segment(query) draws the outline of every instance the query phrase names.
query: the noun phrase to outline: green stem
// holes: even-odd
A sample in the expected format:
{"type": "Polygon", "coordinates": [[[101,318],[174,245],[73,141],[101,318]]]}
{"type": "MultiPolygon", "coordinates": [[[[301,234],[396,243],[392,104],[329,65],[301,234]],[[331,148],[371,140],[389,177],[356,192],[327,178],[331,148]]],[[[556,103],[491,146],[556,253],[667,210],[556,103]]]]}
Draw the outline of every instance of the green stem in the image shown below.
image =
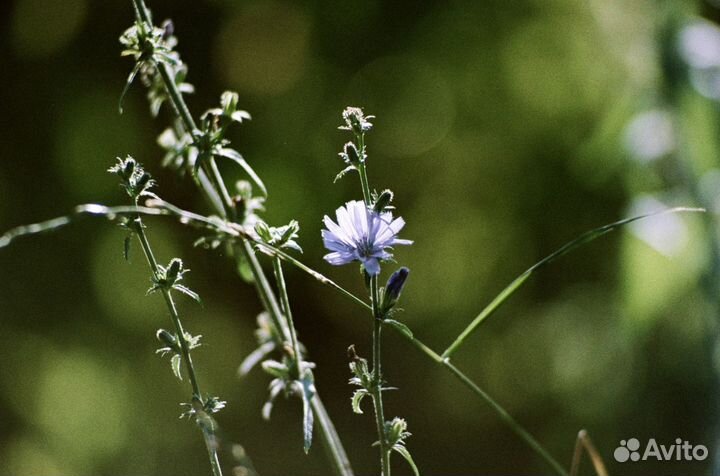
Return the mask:
{"type": "Polygon", "coordinates": [[[360,162],[358,166],[358,170],[360,177],[363,196],[365,202],[367,206],[371,206],[371,195],[370,191],[369,184],[365,162],[365,153],[364,134],[359,134],[357,137],[359,149],[360,158],[360,162]]]}
{"type": "Polygon", "coordinates": [[[332,461],[339,475],[353,476],[353,472],[349,460],[332,421],[329,416],[317,392],[310,401],[313,409],[316,420],[320,423],[320,429],[323,436],[323,441],[329,457],[332,461]]]}
{"type": "MultiPolygon", "coordinates": [[[[371,391],[373,402],[381,456],[382,476],[391,476],[390,457],[390,451],[385,433],[385,423],[384,408],[382,398],[382,386],[383,382],[382,375],[382,323],[383,317],[380,313],[380,307],[377,275],[372,275],[370,279],[371,302],[373,321],[373,356],[372,363],[373,387],[371,391]]],[[[371,195],[365,162],[364,143],[364,133],[357,136],[361,160],[358,167],[364,201],[367,207],[371,207],[371,195]]]]}
{"type": "MultiPolygon", "coordinates": [[[[258,293],[265,309],[278,322],[282,321],[277,300],[259,263],[251,244],[246,239],[242,239],[241,253],[250,264],[258,293]]],[[[197,139],[194,133],[197,129],[192,116],[174,80],[165,65],[161,63],[155,63],[163,81],[175,111],[197,145],[197,139]]],[[[333,425],[325,413],[326,418],[317,418],[323,427],[321,432],[326,439],[326,443],[333,453],[334,469],[337,476],[352,476],[353,472],[349,465],[345,451],[333,425]]],[[[206,190],[206,195],[210,197],[217,194],[221,195],[223,207],[216,207],[221,216],[235,218],[235,209],[230,196],[213,158],[209,162],[209,172],[206,172],[217,189],[212,191],[206,190]]],[[[133,0],[136,12],[141,21],[151,24],[151,19],[144,0],[133,0]]],[[[201,188],[206,188],[206,182],[200,181],[201,188]]],[[[318,407],[322,407],[322,403],[318,403],[318,407]]],[[[316,394],[315,399],[320,400],[316,394]]]]}
{"type": "MultiPolygon", "coordinates": [[[[185,334],[174,300],[169,289],[164,287],[160,288],[173,322],[178,340],[180,344],[181,355],[186,367],[189,380],[191,384],[194,398],[202,401],[202,396],[185,334]]],[[[159,267],[144,229],[141,219],[138,215],[135,219],[135,225],[133,228],[138,238],[154,277],[158,281],[160,278],[159,267]]],[[[222,472],[214,441],[210,441],[209,436],[203,430],[203,435],[208,452],[212,471],[214,476],[222,476],[222,472]]]]}
{"type": "MultiPolygon", "coordinates": [[[[274,293],[254,251],[251,244],[248,240],[243,239],[238,247],[236,245],[236,250],[239,248],[241,254],[247,261],[251,269],[254,279],[256,290],[263,306],[270,316],[271,320],[281,335],[284,341],[290,340],[289,332],[276,298],[274,293]]],[[[280,342],[281,346],[284,343],[280,342]]]]}
{"type": "Polygon", "coordinates": [[[276,257],[273,261],[274,272],[280,296],[283,309],[286,319],[286,324],[290,335],[290,339],[295,361],[297,374],[298,378],[302,378],[302,370],[301,366],[302,358],[298,342],[297,335],[293,320],[286,284],[282,267],[282,263],[280,258],[276,257]]]}
{"type": "Polygon", "coordinates": [[[381,361],[381,346],[382,318],[379,314],[378,288],[377,283],[377,276],[372,276],[370,282],[373,312],[373,368],[372,372],[373,378],[373,386],[372,393],[381,457],[382,476],[390,476],[391,472],[390,461],[390,452],[385,432],[385,423],[384,409],[382,397],[382,385],[383,383],[381,361]]]}
{"type": "Polygon", "coordinates": [[[474,393],[485,401],[516,434],[550,465],[559,476],[567,476],[568,474],[561,464],[557,462],[541,444],[526,430],[499,404],[469,378],[446,359],[442,361],[442,365],[447,368],[467,387],[474,393]]]}

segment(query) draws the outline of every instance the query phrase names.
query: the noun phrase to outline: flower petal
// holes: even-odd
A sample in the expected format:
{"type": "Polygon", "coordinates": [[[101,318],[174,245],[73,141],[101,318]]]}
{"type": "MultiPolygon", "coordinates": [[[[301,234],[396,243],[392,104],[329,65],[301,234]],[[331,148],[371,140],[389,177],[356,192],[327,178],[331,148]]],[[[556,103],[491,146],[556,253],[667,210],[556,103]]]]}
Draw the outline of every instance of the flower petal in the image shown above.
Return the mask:
{"type": "Polygon", "coordinates": [[[352,262],[356,258],[351,253],[341,252],[334,252],[325,255],[324,259],[329,263],[336,266],[347,264],[352,262]]]}

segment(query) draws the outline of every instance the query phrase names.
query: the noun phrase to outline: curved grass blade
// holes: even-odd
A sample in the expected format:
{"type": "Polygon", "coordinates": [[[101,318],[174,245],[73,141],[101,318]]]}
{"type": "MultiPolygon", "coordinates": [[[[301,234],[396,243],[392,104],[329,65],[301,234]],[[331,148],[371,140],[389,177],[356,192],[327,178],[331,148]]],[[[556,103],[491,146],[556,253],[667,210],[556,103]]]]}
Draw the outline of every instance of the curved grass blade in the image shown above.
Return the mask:
{"type": "Polygon", "coordinates": [[[471,334],[511,296],[520,288],[533,272],[545,265],[583,245],[592,241],[616,229],[642,219],[671,213],[690,212],[705,212],[705,209],[699,208],[676,207],[652,213],[640,215],[618,221],[590,230],[564,245],[532,266],[514,280],[491,301],[442,354],[443,359],[449,358],[465,341],[467,337],[471,334]]]}
{"type": "Polygon", "coordinates": [[[268,195],[266,186],[251,166],[247,162],[241,154],[233,149],[223,148],[215,154],[217,156],[226,158],[232,161],[241,167],[251,179],[261,190],[265,198],[268,195]]]}
{"type": "Polygon", "coordinates": [[[33,224],[19,226],[9,230],[0,237],[0,248],[6,247],[13,243],[16,239],[32,235],[54,231],[67,225],[73,223],[86,216],[100,216],[113,220],[120,216],[143,214],[148,215],[166,215],[170,214],[166,210],[155,208],[127,206],[110,207],[94,204],[76,206],[74,213],[45,221],[33,224]]]}

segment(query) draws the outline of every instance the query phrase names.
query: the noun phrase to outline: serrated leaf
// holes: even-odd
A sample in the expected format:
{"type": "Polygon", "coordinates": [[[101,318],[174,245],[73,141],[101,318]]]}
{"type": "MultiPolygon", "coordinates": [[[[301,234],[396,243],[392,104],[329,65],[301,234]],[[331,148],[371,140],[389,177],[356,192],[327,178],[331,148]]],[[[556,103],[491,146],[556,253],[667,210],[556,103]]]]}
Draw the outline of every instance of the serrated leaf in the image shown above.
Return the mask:
{"type": "Polygon", "coordinates": [[[393,445],[392,450],[400,454],[408,463],[411,467],[415,476],[420,476],[420,473],[415,463],[414,462],[412,457],[406,447],[401,445],[393,445]]]}
{"type": "Polygon", "coordinates": [[[403,323],[393,319],[385,319],[382,324],[386,324],[394,328],[406,336],[412,339],[413,338],[413,334],[409,327],[403,323]]]}
{"type": "Polygon", "coordinates": [[[180,284],[176,284],[174,285],[173,286],[173,290],[174,289],[181,293],[186,295],[197,302],[201,304],[202,304],[202,302],[198,294],[185,286],[180,284]]]}
{"type": "Polygon", "coordinates": [[[180,380],[183,380],[181,372],[181,356],[178,354],[176,354],[172,356],[171,361],[171,367],[175,376],[180,380]]]}
{"type": "Polygon", "coordinates": [[[357,169],[354,165],[350,165],[337,174],[333,181],[333,183],[337,182],[339,180],[345,175],[350,172],[357,169]]]}
{"type": "Polygon", "coordinates": [[[218,156],[226,158],[234,162],[242,168],[253,182],[259,187],[262,192],[264,197],[268,196],[267,190],[263,182],[260,178],[240,153],[232,149],[226,148],[221,148],[217,153],[218,156]]]}
{"type": "Polygon", "coordinates": [[[251,370],[276,348],[275,342],[266,342],[249,354],[242,362],[238,369],[238,376],[242,378],[248,374],[251,370]]]}
{"type": "Polygon", "coordinates": [[[360,405],[363,398],[368,395],[367,390],[363,389],[359,389],[354,392],[352,399],[352,408],[354,413],[359,414],[363,414],[363,412],[360,405]]]}

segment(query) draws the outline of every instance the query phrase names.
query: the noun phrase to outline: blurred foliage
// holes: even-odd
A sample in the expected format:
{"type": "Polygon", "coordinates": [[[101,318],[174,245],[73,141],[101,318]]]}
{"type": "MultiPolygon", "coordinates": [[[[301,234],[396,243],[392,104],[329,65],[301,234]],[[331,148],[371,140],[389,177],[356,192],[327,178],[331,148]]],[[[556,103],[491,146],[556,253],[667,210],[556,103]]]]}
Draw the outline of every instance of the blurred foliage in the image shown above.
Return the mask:
{"type": "MultiPolygon", "coordinates": [[[[439,351],[448,344],[493,295],[527,267],[582,231],[659,204],[712,205],[710,217],[664,217],[605,238],[545,268],[456,355],[457,362],[569,466],[576,431],[587,428],[613,474],[622,468],[610,458],[620,438],[684,439],[714,447],[718,393],[713,362],[718,288],[713,276],[720,120],[717,107],[720,44],[713,32],[720,13],[713,5],[682,1],[618,0],[362,2],[248,0],[244,2],[156,0],[150,3],[159,20],[171,16],[196,94],[187,97],[196,114],[213,105],[222,90],[235,89],[254,119],[234,132],[234,142],[269,187],[267,222],[277,225],[298,218],[305,261],[342,283],[356,283],[356,269],[332,269],[321,260],[320,218],[360,192],[352,179],[331,184],[340,167],[339,111],[356,104],[378,117],[368,143],[370,180],[377,188],[392,187],[413,246],[398,251],[398,259],[413,270],[404,293],[402,320],[439,351]],[[703,15],[707,30],[686,30],[703,15]]],[[[0,475],[206,474],[205,452],[188,423],[177,419],[184,390],[154,353],[154,331],[169,322],[156,296],[143,297],[150,282],[139,254],[128,264],[122,260],[122,232],[102,222],[78,225],[51,236],[31,238],[0,254],[0,358],[0,475]]],[[[117,156],[132,154],[154,173],[162,196],[188,209],[207,210],[193,187],[159,166],[162,153],[154,143],[162,123],[151,119],[141,89],[131,89],[120,117],[116,103],[131,64],[119,57],[118,35],[133,21],[130,1],[18,0],[0,5],[1,104],[0,229],[66,213],[77,202],[123,203],[122,195],[105,171],[117,156]]],[[[319,445],[305,458],[295,430],[298,401],[279,402],[269,424],[259,417],[265,391],[262,374],[237,381],[235,368],[253,347],[252,329],[260,304],[223,258],[191,247],[195,234],[170,222],[152,221],[149,228],[161,262],[180,254],[194,271],[186,278],[207,304],[200,309],[183,302],[190,331],[203,333],[205,346],[195,354],[203,385],[230,402],[218,419],[228,441],[241,443],[262,475],[328,473],[319,445]]],[[[412,424],[411,449],[424,475],[547,473],[547,469],[489,410],[400,339],[388,332],[385,373],[402,390],[387,394],[388,413],[402,412],[412,424]]],[[[369,341],[370,326],[363,311],[291,269],[287,272],[299,332],[319,366],[315,376],[359,474],[371,474],[376,465],[372,423],[351,413],[345,348],[369,341]]],[[[699,474],[710,466],[706,463],[642,463],[642,473],[674,472],[699,474]]],[[[228,183],[239,177],[228,167],[228,183]]]]}

